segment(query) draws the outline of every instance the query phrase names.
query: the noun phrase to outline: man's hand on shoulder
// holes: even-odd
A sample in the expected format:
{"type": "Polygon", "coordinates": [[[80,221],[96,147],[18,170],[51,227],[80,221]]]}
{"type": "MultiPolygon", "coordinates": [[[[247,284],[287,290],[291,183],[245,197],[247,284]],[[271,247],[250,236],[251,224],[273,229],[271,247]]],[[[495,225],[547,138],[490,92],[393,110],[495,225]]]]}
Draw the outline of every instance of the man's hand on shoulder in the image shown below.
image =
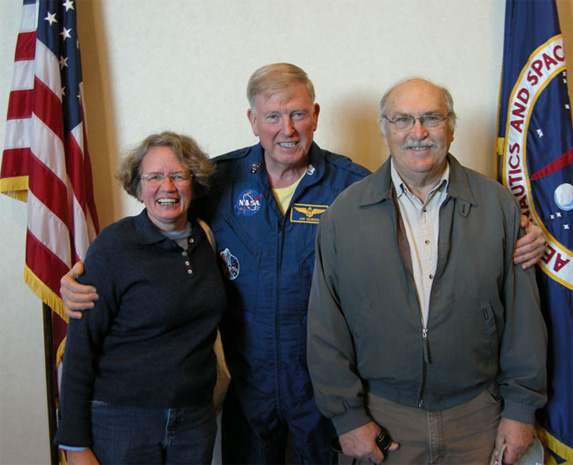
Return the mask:
{"type": "MultiPolygon", "coordinates": [[[[339,440],[344,454],[348,456],[354,457],[359,460],[364,460],[373,463],[381,463],[384,459],[384,455],[378,447],[376,443],[376,439],[382,429],[373,421],[339,436],[339,440]]],[[[388,451],[393,451],[399,449],[399,444],[393,441],[388,451]]]]}
{"type": "Polygon", "coordinates": [[[523,269],[526,269],[536,264],[541,258],[545,252],[545,239],[541,228],[535,225],[529,221],[528,217],[522,215],[520,219],[520,225],[527,233],[517,241],[514,253],[513,258],[515,264],[522,264],[523,269]]]}
{"type": "Polygon", "coordinates": [[[512,464],[521,458],[533,440],[534,436],[534,426],[529,424],[524,423],[504,418],[502,418],[497,430],[497,435],[495,443],[495,454],[498,455],[505,444],[506,448],[503,458],[503,464],[512,464]]]}
{"type": "Polygon", "coordinates": [[[73,267],[70,271],[61,278],[60,283],[60,292],[64,306],[65,314],[71,318],[82,319],[82,311],[93,308],[98,297],[95,287],[79,284],[76,279],[84,273],[83,262],[79,261],[73,267]]]}

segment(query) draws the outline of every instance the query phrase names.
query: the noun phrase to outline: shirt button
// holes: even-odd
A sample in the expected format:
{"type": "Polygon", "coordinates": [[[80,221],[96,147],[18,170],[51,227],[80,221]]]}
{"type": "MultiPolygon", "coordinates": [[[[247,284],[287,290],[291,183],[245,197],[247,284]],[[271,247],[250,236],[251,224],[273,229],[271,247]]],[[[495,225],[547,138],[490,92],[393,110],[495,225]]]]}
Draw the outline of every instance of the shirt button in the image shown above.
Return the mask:
{"type": "Polygon", "coordinates": [[[192,269],[188,269],[187,272],[190,276],[193,272],[193,270],[192,269]]]}
{"type": "Polygon", "coordinates": [[[189,238],[189,243],[194,243],[194,238],[189,238]]]}
{"type": "Polygon", "coordinates": [[[185,265],[188,266],[190,265],[190,262],[189,261],[185,261],[185,265]]]}
{"type": "Polygon", "coordinates": [[[187,257],[188,255],[189,254],[185,251],[183,251],[182,254],[183,257],[187,257]]]}
{"type": "Polygon", "coordinates": [[[433,280],[434,276],[433,274],[430,274],[429,277],[430,280],[433,280]]]}
{"type": "Polygon", "coordinates": [[[425,243],[427,245],[431,244],[430,243],[430,241],[429,240],[425,240],[424,244],[425,243]]]}

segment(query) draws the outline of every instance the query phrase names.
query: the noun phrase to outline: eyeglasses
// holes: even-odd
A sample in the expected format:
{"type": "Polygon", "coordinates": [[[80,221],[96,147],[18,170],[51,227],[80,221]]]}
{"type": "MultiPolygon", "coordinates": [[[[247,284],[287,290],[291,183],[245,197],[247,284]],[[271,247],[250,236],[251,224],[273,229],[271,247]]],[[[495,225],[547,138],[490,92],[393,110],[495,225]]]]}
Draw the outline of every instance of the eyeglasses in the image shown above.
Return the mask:
{"type": "Polygon", "coordinates": [[[147,173],[141,176],[141,179],[145,180],[149,185],[153,186],[157,186],[162,185],[165,181],[166,177],[169,177],[171,181],[174,185],[183,185],[189,183],[193,175],[191,174],[186,174],[183,172],[175,172],[168,174],[161,173],[157,172],[150,172],[152,173],[147,173]]]}
{"type": "Polygon", "coordinates": [[[388,122],[394,125],[397,130],[402,131],[412,130],[417,120],[427,129],[435,129],[443,126],[444,122],[449,116],[449,112],[447,116],[443,116],[439,114],[427,114],[420,117],[415,117],[411,115],[398,115],[392,120],[385,116],[382,117],[388,121],[388,122]]]}

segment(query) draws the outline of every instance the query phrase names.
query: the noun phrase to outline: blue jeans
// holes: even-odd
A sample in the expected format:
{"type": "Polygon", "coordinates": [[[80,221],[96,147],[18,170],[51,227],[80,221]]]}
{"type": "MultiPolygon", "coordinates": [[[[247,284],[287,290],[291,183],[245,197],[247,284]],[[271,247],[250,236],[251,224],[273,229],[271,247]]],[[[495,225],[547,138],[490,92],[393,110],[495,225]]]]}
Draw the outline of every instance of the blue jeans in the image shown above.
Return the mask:
{"type": "Polygon", "coordinates": [[[216,432],[215,410],[213,404],[200,408],[144,408],[113,405],[94,400],[91,407],[93,444],[92,449],[101,464],[211,464],[216,432]]]}

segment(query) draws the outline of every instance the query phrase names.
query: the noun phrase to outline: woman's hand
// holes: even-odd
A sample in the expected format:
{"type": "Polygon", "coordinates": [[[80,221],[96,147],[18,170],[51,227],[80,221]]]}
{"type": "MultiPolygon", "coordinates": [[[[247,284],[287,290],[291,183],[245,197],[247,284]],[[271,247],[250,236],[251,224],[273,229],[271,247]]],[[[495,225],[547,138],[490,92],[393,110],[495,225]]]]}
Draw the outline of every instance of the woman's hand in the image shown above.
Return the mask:
{"type": "Polygon", "coordinates": [[[78,451],[74,451],[70,450],[66,451],[67,461],[68,465],[99,465],[99,462],[90,448],[84,450],[78,451]]]}

